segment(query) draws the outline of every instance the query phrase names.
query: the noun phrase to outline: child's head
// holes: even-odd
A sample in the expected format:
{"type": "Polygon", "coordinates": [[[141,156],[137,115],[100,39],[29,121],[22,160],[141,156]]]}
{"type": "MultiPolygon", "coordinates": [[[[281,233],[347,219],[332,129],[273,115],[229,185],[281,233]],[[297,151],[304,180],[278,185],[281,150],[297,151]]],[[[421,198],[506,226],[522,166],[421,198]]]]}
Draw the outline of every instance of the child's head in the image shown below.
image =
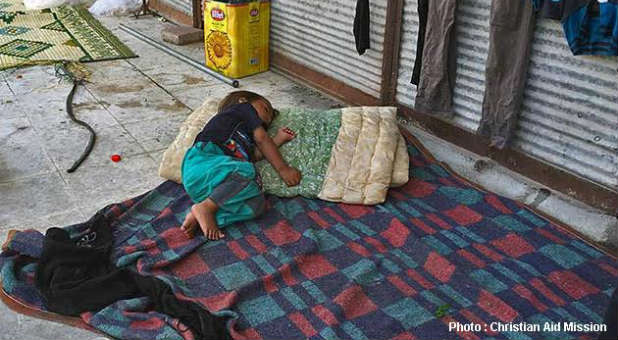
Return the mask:
{"type": "Polygon", "coordinates": [[[219,104],[218,111],[220,113],[228,107],[239,103],[248,102],[254,107],[262,121],[268,126],[279,112],[274,110],[270,102],[262,96],[253,92],[247,91],[235,91],[228,94],[219,104]]]}

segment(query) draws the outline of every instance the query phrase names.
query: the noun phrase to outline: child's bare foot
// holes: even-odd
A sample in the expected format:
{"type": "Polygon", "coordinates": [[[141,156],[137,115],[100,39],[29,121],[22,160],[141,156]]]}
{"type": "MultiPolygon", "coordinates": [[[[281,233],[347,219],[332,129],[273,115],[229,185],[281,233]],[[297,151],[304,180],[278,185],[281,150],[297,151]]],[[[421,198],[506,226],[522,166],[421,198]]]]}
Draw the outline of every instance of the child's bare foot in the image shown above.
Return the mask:
{"type": "Polygon", "coordinates": [[[185,234],[188,238],[193,238],[196,230],[198,226],[198,222],[191,210],[189,210],[183,223],[181,227],[181,228],[185,234]]]}
{"type": "Polygon", "coordinates": [[[212,200],[208,198],[202,202],[192,206],[191,211],[197,220],[205,236],[206,237],[211,240],[217,240],[225,236],[219,229],[217,226],[215,218],[215,214],[218,210],[218,206],[212,200]]]}

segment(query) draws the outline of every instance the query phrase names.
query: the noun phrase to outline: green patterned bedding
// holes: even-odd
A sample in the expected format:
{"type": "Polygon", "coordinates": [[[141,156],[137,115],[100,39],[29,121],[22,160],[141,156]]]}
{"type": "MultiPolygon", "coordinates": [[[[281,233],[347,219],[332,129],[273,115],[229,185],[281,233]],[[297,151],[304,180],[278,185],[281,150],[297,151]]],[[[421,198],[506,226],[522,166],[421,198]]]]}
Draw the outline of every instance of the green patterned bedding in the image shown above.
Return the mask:
{"type": "Polygon", "coordinates": [[[266,193],[282,197],[291,197],[299,195],[309,198],[316,198],[321,189],[331,156],[331,150],[336,141],[341,123],[341,109],[323,110],[313,110],[297,108],[283,109],[270,126],[269,133],[273,137],[279,128],[287,126],[295,132],[297,137],[280,148],[280,152],[288,164],[300,170],[302,174],[302,179],[300,185],[293,187],[287,187],[270,164],[265,160],[257,163],[258,170],[263,179],[264,189],[266,193]]]}

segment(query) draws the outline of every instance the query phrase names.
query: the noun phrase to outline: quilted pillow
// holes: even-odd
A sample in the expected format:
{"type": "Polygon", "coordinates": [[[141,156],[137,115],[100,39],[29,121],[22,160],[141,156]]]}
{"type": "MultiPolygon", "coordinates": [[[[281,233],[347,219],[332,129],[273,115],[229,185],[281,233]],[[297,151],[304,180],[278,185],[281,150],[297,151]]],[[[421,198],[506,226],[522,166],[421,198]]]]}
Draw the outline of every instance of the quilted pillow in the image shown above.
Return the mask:
{"type": "Polygon", "coordinates": [[[217,108],[219,103],[219,99],[208,99],[197,109],[188,116],[179,129],[179,133],[164,153],[159,169],[159,175],[166,179],[181,183],[181,167],[184,156],[186,152],[193,144],[195,138],[203,128],[208,121],[217,113],[217,108]]]}

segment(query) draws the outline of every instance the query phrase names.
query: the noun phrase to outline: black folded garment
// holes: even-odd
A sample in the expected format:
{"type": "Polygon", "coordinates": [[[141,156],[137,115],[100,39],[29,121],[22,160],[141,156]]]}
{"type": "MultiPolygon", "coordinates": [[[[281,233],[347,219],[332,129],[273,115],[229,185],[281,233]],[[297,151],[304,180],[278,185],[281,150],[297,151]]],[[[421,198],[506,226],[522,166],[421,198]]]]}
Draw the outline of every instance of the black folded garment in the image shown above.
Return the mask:
{"type": "Polygon", "coordinates": [[[112,246],[112,235],[108,220],[103,209],[86,222],[88,232],[75,241],[71,239],[67,231],[59,228],[51,228],[47,230],[43,246],[43,251],[39,260],[35,276],[35,284],[43,296],[46,307],[51,311],[65,315],[76,316],[87,311],[95,312],[117,301],[137,297],[149,297],[154,310],[178,319],[192,330],[197,339],[231,339],[226,327],[226,319],[214,316],[197,304],[189,301],[178,300],[165,282],[154,277],[143,276],[127,268],[117,268],[110,262],[110,254],[112,246]]]}

